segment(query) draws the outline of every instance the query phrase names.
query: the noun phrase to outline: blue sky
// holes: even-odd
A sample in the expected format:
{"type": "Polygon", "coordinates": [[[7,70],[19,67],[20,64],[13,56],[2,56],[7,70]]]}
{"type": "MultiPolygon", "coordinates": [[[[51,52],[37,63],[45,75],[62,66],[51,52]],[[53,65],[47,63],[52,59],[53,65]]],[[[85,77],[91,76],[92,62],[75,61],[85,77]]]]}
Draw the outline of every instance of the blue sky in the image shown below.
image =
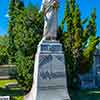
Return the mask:
{"type": "MultiPolygon", "coordinates": [[[[99,14],[100,8],[100,0],[76,0],[79,5],[81,13],[82,18],[88,17],[90,14],[93,8],[95,7],[97,12],[97,17],[96,21],[97,27],[97,36],[100,36],[100,12],[99,14]]],[[[2,35],[7,34],[8,22],[7,11],[8,13],[9,0],[1,0],[0,3],[0,35],[2,35]]],[[[64,10],[65,0],[59,0],[60,4],[60,7],[58,12],[58,16],[59,24],[62,18],[63,18],[64,10]]],[[[41,1],[43,0],[22,0],[26,3],[24,4],[27,5],[31,2],[36,5],[38,5],[39,8],[41,4],[41,1]]]]}

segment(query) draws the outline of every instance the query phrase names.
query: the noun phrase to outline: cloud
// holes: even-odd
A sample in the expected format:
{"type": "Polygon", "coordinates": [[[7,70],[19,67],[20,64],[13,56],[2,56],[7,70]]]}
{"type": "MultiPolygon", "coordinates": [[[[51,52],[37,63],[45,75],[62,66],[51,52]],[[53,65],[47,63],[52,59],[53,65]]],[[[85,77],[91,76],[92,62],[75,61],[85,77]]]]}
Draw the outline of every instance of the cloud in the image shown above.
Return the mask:
{"type": "Polygon", "coordinates": [[[9,15],[7,14],[4,16],[7,18],[9,18],[9,15]]]}

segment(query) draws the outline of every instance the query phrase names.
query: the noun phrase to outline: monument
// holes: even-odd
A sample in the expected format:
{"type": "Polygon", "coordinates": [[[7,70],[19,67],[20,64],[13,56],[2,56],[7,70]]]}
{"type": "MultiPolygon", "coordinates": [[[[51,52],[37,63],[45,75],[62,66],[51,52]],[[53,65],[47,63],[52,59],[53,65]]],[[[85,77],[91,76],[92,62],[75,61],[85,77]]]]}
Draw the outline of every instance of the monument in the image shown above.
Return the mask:
{"type": "Polygon", "coordinates": [[[56,41],[57,35],[57,8],[58,4],[57,0],[42,0],[42,3],[40,11],[41,13],[41,10],[44,14],[44,30],[43,37],[38,46],[37,51],[35,58],[34,72],[33,77],[33,83],[31,91],[24,97],[24,100],[70,100],[70,99],[67,88],[67,80],[66,76],[65,67],[64,54],[62,49],[62,45],[57,39],[56,41]]]}
{"type": "Polygon", "coordinates": [[[10,96],[0,96],[0,100],[10,100],[10,96]]]}

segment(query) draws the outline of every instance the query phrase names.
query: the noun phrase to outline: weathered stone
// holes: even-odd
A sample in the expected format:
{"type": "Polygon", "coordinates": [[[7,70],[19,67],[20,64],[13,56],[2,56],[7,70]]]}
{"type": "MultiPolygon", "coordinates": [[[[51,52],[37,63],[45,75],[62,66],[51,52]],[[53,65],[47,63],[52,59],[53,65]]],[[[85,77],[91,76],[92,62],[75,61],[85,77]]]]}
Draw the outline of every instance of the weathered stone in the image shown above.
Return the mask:
{"type": "Polygon", "coordinates": [[[25,100],[70,100],[70,99],[67,88],[67,83],[65,69],[64,55],[62,49],[62,45],[57,41],[48,41],[47,40],[40,42],[40,43],[38,47],[38,49],[35,59],[35,64],[34,77],[33,86],[31,92],[25,96],[25,100]]]}

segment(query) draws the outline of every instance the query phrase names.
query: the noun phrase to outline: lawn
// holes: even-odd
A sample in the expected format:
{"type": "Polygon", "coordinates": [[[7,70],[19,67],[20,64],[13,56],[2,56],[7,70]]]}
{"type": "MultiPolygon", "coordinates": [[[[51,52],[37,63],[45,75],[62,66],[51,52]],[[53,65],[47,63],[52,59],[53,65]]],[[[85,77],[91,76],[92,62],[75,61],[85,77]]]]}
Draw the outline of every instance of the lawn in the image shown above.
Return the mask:
{"type": "Polygon", "coordinates": [[[0,80],[0,87],[3,87],[9,83],[16,82],[18,81],[15,80],[0,80]]]}
{"type": "Polygon", "coordinates": [[[17,87],[15,88],[5,88],[5,86],[9,83],[13,83],[18,81],[15,80],[0,80],[0,96],[10,96],[11,98],[11,100],[23,100],[24,91],[17,87]]]}
{"type": "Polygon", "coordinates": [[[100,89],[96,89],[92,90],[80,90],[72,91],[70,92],[71,96],[71,100],[100,100],[100,89]]]}
{"type": "MultiPolygon", "coordinates": [[[[24,91],[19,88],[13,88],[7,89],[9,88],[4,88],[6,84],[7,86],[8,83],[12,83],[17,81],[15,80],[0,80],[0,96],[11,96],[11,100],[23,100],[24,91]]],[[[71,100],[100,100],[100,89],[96,89],[92,90],[71,90],[70,93],[71,100]]]]}

